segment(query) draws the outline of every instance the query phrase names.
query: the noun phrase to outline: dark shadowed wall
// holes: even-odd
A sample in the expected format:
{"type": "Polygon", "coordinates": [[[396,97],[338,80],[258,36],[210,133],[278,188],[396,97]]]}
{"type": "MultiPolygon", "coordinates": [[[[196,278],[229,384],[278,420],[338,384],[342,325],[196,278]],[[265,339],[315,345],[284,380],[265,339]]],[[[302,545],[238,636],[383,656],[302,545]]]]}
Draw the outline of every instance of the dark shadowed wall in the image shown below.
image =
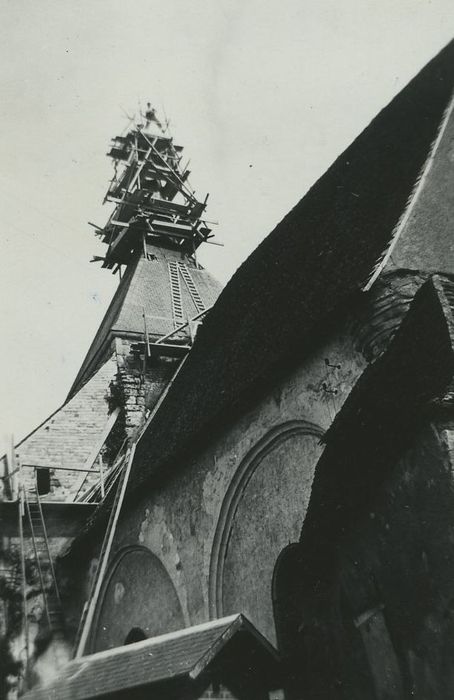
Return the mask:
{"type": "Polygon", "coordinates": [[[300,632],[297,642],[299,646],[299,663],[315,697],[386,700],[414,697],[434,700],[451,698],[454,681],[454,492],[453,472],[454,422],[428,424],[395,466],[391,476],[359,516],[354,528],[341,535],[335,551],[326,554],[331,557],[316,594],[305,589],[304,580],[300,582],[300,632]]]}

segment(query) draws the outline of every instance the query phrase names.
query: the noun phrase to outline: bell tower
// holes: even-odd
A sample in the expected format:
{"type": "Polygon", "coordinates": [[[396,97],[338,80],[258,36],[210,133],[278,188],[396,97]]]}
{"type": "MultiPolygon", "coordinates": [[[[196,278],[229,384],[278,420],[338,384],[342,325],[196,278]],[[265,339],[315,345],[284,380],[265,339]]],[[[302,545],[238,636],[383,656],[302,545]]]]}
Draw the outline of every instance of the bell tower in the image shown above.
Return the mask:
{"type": "Polygon", "coordinates": [[[107,246],[105,257],[95,256],[92,262],[101,262],[103,268],[119,274],[121,280],[116,293],[72,387],[69,398],[79,391],[109,357],[115,354],[124,384],[128,428],[132,429],[140,423],[138,405],[150,406],[151,396],[172,373],[174,365],[189,351],[199,324],[218,296],[221,286],[197,262],[197,248],[213,237],[212,229],[205,216],[208,194],[201,202],[190,187],[188,164],[183,165],[183,148],[175,143],[166,123],[160,121],[149,103],[147,109],[125,134],[113,138],[108,155],[114,162],[114,173],[104,200],[115,205],[104,227],[96,227],[96,234],[107,246]],[[143,394],[136,397],[140,402],[132,411],[128,389],[140,379],[143,394]]]}
{"type": "Polygon", "coordinates": [[[106,245],[105,256],[95,256],[92,262],[101,262],[103,268],[119,275],[119,284],[64,404],[15,447],[18,458],[25,466],[23,479],[26,489],[35,490],[36,474],[47,478],[46,499],[73,502],[102,499],[103,488],[99,489],[100,473],[108,475],[129,438],[135,437],[193,344],[198,327],[219,295],[222,286],[197,262],[197,249],[213,237],[210,225],[204,217],[208,195],[202,202],[197,199],[189,183],[189,169],[183,162],[183,148],[173,142],[167,123],[162,124],[149,104],[147,110],[131,123],[126,133],[113,139],[108,154],[113,159],[114,173],[104,199],[114,207],[104,227],[95,226],[96,234],[106,245]]]}

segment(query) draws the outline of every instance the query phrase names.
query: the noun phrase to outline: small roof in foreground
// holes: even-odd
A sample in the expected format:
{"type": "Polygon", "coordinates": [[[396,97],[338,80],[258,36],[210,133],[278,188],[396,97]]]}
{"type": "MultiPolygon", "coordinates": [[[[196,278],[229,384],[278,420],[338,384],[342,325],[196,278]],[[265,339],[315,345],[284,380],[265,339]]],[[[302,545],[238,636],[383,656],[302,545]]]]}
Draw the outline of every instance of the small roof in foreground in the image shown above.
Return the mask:
{"type": "MultiPolygon", "coordinates": [[[[240,639],[254,655],[258,668],[250,668],[248,673],[255,672],[258,676],[268,672],[276,674],[278,658],[277,652],[243,615],[237,614],[124,646],[90,655],[70,662],[53,682],[35,688],[24,695],[24,700],[87,700],[91,698],[116,696],[123,690],[126,694],[135,688],[151,688],[157,685],[161,689],[170,683],[180,680],[189,684],[197,684],[205,673],[209,674],[214,664],[218,670],[224,663],[221,658],[227,646],[232,650],[240,639]]],[[[228,655],[230,665],[233,659],[228,655]]]]}

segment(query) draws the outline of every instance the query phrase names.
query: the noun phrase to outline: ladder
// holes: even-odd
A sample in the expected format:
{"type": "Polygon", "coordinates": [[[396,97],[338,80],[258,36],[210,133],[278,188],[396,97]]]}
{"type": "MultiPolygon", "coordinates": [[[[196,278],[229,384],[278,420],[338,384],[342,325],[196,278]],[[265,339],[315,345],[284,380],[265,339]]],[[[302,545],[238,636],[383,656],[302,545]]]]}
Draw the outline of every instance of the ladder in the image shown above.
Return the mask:
{"type": "Polygon", "coordinates": [[[179,262],[178,264],[181,275],[187,287],[198,313],[205,311],[206,307],[193,280],[188,268],[185,263],[179,262]]]}
{"type": "Polygon", "coordinates": [[[131,471],[136,447],[138,442],[154,418],[175,380],[185,363],[187,355],[179,363],[173,376],[162,393],[150,414],[140,434],[132,444],[125,443],[125,451],[118,478],[114,500],[111,507],[108,524],[105,532],[99,557],[97,569],[92,582],[88,598],[84,606],[74,644],[74,655],[76,659],[83,656],[87,645],[96,608],[110,557],[113,542],[131,471]]]}
{"type": "Polygon", "coordinates": [[[173,318],[175,327],[183,323],[184,319],[183,314],[183,309],[181,291],[178,262],[174,261],[169,261],[168,265],[170,280],[171,294],[173,318]]]}
{"type": "Polygon", "coordinates": [[[43,597],[45,613],[49,630],[54,633],[62,633],[65,627],[63,611],[54,567],[49,547],[47,532],[43,515],[41,503],[37,487],[35,487],[35,494],[24,491],[25,513],[28,518],[31,534],[34,554],[43,597]],[[50,573],[50,582],[47,578],[50,573]]]}
{"type": "MultiPolygon", "coordinates": [[[[98,566],[92,581],[88,597],[84,605],[74,644],[74,657],[78,658],[84,655],[85,648],[87,643],[93,616],[97,601],[99,595],[110,553],[113,536],[115,532],[116,521],[119,515],[119,508],[123,499],[129,475],[129,468],[132,460],[133,450],[127,448],[120,463],[114,499],[110,511],[108,524],[105,532],[101,549],[98,560],[98,566]]],[[[116,486],[112,485],[112,489],[116,486]]]]}

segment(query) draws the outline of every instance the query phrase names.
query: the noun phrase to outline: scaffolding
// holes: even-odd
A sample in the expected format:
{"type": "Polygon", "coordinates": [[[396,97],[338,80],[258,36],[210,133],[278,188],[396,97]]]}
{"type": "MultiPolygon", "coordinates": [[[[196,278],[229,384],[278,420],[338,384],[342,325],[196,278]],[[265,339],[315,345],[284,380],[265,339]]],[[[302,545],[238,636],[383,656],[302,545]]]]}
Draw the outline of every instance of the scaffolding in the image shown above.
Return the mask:
{"type": "MultiPolygon", "coordinates": [[[[44,509],[61,506],[66,508],[72,506],[66,501],[46,500],[47,493],[42,493],[42,473],[54,471],[75,472],[86,477],[90,474],[95,475],[96,481],[95,488],[91,487],[89,497],[85,493],[83,499],[74,498],[71,504],[76,505],[83,502],[94,504],[101,502],[118,476],[118,464],[106,473],[101,466],[100,453],[103,446],[98,444],[93,463],[79,468],[69,468],[64,466],[22,463],[14,448],[8,455],[5,474],[1,477],[4,483],[4,492],[7,497],[0,504],[3,516],[13,508],[17,509],[17,528],[14,535],[18,541],[18,562],[1,568],[0,575],[10,588],[16,588],[21,591],[22,607],[22,624],[24,636],[25,674],[29,668],[30,654],[30,606],[29,597],[31,581],[35,580],[34,589],[39,591],[42,601],[42,613],[39,623],[42,633],[51,638],[65,638],[65,617],[55,567],[55,553],[52,549],[44,509]]],[[[111,420],[111,426],[116,421],[111,420]]]]}
{"type": "Polygon", "coordinates": [[[142,124],[137,122],[127,134],[115,137],[107,155],[113,159],[115,171],[104,200],[116,205],[105,226],[96,228],[96,233],[108,247],[105,257],[96,256],[92,261],[102,261],[104,267],[121,271],[121,265],[127,265],[135,251],[148,241],[157,245],[163,244],[194,256],[198,247],[212,238],[212,223],[203,218],[207,203],[208,195],[200,202],[188,182],[189,173],[188,164],[182,166],[182,146],[176,145],[168,130],[168,124],[164,128],[157,119],[142,124]]]}
{"type": "Polygon", "coordinates": [[[96,234],[108,246],[105,257],[95,257],[108,269],[119,272],[142,252],[148,258],[147,244],[160,246],[182,253],[167,262],[171,300],[171,319],[166,317],[162,333],[150,334],[145,307],[143,311],[143,334],[135,332],[130,348],[143,362],[142,381],[148,366],[165,357],[163,364],[174,371],[150,411],[144,407],[142,432],[124,438],[115,455],[109,437],[125,406],[114,408],[83,464],[78,467],[53,464],[22,463],[14,448],[3,478],[6,498],[17,511],[18,538],[20,545],[20,564],[11,572],[3,572],[22,589],[23,625],[28,668],[29,636],[28,563],[33,562],[43,603],[43,625],[52,636],[65,634],[65,617],[55,567],[55,554],[50,544],[46,516],[46,490],[42,488],[42,480],[55,472],[78,472],[66,501],[52,501],[67,506],[87,504],[106,510],[108,520],[100,548],[100,553],[90,592],[82,612],[74,646],[75,657],[84,656],[89,640],[96,607],[99,599],[133,462],[136,445],[159,409],[185,362],[204,317],[210,310],[197,286],[197,248],[204,242],[212,242],[212,223],[203,218],[209,195],[200,202],[189,184],[189,164],[182,166],[182,147],[175,144],[166,124],[163,128],[152,109],[145,116],[145,123],[135,123],[127,134],[114,138],[108,155],[114,160],[115,171],[104,200],[113,203],[114,208],[104,228],[96,227],[96,234]],[[192,316],[184,315],[183,294],[190,303],[192,316]],[[108,451],[109,457],[105,462],[103,457],[108,451]]]}

